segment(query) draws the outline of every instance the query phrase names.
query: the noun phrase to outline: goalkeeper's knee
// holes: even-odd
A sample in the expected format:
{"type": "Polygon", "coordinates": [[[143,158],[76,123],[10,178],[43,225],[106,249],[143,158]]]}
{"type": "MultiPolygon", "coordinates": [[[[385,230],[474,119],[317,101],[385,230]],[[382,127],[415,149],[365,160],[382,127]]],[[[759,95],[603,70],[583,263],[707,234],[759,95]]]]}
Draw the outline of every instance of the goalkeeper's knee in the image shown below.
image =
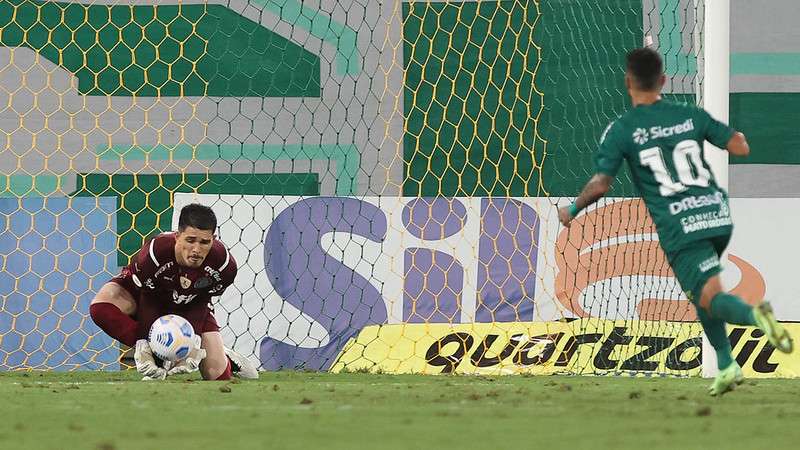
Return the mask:
{"type": "Polygon", "coordinates": [[[222,381],[232,379],[232,373],[230,361],[226,356],[223,365],[216,361],[212,362],[206,360],[201,368],[201,373],[204,380],[218,380],[222,381]]]}

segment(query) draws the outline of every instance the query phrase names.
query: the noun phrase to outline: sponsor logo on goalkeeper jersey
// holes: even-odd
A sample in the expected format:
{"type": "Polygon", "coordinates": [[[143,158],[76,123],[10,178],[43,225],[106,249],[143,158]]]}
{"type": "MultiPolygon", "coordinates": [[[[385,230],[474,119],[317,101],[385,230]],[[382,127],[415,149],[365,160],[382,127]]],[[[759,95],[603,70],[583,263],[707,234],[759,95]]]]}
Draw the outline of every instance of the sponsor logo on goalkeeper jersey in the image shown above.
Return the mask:
{"type": "MultiPolygon", "coordinates": [[[[493,324],[431,325],[419,324],[390,325],[366,327],[355,339],[350,341],[331,369],[335,371],[363,369],[396,373],[450,373],[499,375],[520,373],[541,374],[567,373],[574,374],[651,374],[700,375],[702,359],[702,332],[699,323],[681,323],[590,319],[567,322],[544,322],[493,324]]],[[[746,327],[731,327],[728,332],[734,356],[748,376],[796,376],[800,371],[800,365],[770,345],[759,329],[746,327]]],[[[792,333],[795,324],[787,324],[792,333]]]]}
{"type": "Polygon", "coordinates": [[[215,282],[220,283],[222,280],[220,272],[208,266],[204,266],[204,270],[215,282]]]}
{"type": "Polygon", "coordinates": [[[177,304],[187,304],[193,300],[196,296],[196,294],[178,294],[178,292],[173,290],[172,292],[173,302],[177,304]]]}
{"type": "Polygon", "coordinates": [[[207,277],[202,277],[195,281],[194,288],[197,289],[201,289],[207,287],[211,285],[211,280],[207,277]]]}
{"type": "Polygon", "coordinates": [[[167,270],[171,268],[174,264],[174,262],[173,261],[169,261],[163,265],[155,272],[154,277],[156,278],[158,277],[167,270]]]}

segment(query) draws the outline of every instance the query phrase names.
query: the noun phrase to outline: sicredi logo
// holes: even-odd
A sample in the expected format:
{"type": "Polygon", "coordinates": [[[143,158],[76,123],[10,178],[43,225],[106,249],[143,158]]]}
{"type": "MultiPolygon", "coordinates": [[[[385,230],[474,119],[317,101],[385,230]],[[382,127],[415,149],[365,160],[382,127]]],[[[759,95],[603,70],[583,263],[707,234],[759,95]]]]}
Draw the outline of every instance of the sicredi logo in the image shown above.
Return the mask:
{"type": "Polygon", "coordinates": [[[637,128],[633,134],[633,139],[635,143],[640,144],[644,144],[649,140],[649,136],[647,130],[643,128],[637,128]]]}
{"type": "Polygon", "coordinates": [[[680,124],[675,125],[668,127],[664,127],[656,126],[650,128],[650,134],[653,139],[672,136],[678,134],[686,133],[686,132],[694,130],[693,122],[692,119],[689,119],[684,122],[680,124]]]}
{"type": "Polygon", "coordinates": [[[651,139],[656,139],[685,133],[694,130],[693,119],[688,119],[684,122],[671,126],[666,127],[656,126],[650,128],[649,131],[643,128],[637,128],[632,135],[634,142],[641,145],[646,143],[651,139]]]}

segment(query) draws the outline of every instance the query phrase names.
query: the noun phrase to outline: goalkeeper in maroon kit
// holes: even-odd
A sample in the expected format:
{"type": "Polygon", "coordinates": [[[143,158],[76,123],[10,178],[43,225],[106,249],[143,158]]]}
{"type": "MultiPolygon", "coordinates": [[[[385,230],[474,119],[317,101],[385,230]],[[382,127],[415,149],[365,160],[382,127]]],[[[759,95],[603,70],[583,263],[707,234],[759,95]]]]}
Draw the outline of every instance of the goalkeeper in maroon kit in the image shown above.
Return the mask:
{"type": "Polygon", "coordinates": [[[220,296],[233,281],[237,272],[237,263],[226,247],[214,234],[217,227],[217,220],[211,208],[198,204],[189,204],[180,211],[178,231],[159,234],[147,242],[129,264],[120,273],[103,286],[91,303],[90,312],[93,321],[110,336],[122,343],[135,348],[136,369],[147,379],[162,379],[169,375],[192,372],[198,368],[205,380],[228,380],[233,374],[245,378],[258,378],[257,368],[246,358],[225,347],[210,303],[213,296],[220,296]],[[166,314],[176,314],[188,320],[200,338],[200,345],[191,351],[187,357],[173,366],[161,367],[154,358],[147,339],[150,327],[155,320],[166,314]]]}

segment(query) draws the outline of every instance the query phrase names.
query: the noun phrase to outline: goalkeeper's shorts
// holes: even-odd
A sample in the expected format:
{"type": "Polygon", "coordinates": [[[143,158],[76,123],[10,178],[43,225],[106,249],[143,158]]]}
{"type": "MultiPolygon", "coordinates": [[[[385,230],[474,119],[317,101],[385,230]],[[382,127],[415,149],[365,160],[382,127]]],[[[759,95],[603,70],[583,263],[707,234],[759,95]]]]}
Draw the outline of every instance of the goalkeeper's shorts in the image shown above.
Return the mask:
{"type": "Polygon", "coordinates": [[[197,299],[187,305],[173,305],[171,299],[159,298],[155,296],[143,294],[138,300],[137,305],[136,320],[138,324],[138,338],[142,339],[148,337],[151,325],[160,317],[169,314],[176,314],[186,319],[192,326],[196,334],[201,335],[206,332],[212,332],[219,331],[219,327],[214,316],[213,311],[207,302],[201,299],[197,299]]]}
{"type": "Polygon", "coordinates": [[[703,288],[707,280],[721,272],[720,258],[730,240],[730,234],[727,234],[693,242],[688,246],[675,252],[668,253],[667,257],[671,267],[682,289],[695,305],[699,300],[703,288]]]}

